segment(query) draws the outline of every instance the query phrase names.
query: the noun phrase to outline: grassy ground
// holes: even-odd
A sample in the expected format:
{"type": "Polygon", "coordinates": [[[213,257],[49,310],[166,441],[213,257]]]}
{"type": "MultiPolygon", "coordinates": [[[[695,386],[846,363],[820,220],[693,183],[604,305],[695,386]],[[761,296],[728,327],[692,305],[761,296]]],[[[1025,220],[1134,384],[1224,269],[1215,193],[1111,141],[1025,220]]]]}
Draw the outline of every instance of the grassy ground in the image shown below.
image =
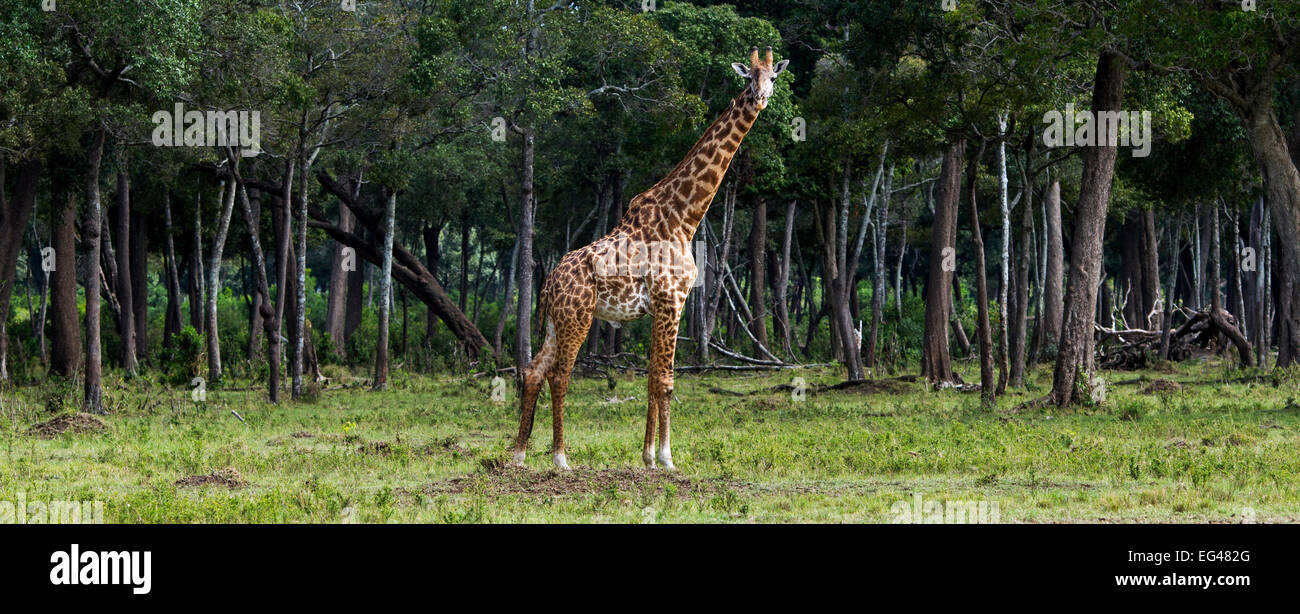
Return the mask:
{"type": "Polygon", "coordinates": [[[490,401],[490,384],[478,378],[395,375],[390,391],[326,390],[313,402],[269,406],[259,390],[209,390],[205,402],[195,404],[187,390],[109,379],[108,396],[115,412],[103,418],[105,430],[38,436],[32,426],[52,417],[45,408],[77,393],[48,384],[4,392],[0,429],[0,501],[103,500],[106,522],[891,522],[953,502],[996,503],[1000,522],[1293,522],[1300,518],[1300,405],[1300,375],[1245,373],[1213,363],[1189,362],[1167,372],[1106,372],[1107,399],[1095,406],[1013,412],[1013,406],[1048,391],[1050,368],[1033,371],[1029,390],[1007,394],[995,412],[980,410],[978,393],[928,392],[921,383],[893,382],[878,391],[817,391],[817,385],[837,382],[841,372],[829,369],[777,374],[678,376],[673,410],[675,474],[643,471],[639,461],[645,414],[645,378],[620,376],[612,393],[605,378],[577,379],[568,396],[567,421],[571,474],[551,473],[549,399],[543,396],[527,470],[500,468],[517,424],[513,389],[504,404],[490,401]],[[789,391],[769,391],[798,377],[810,385],[802,401],[789,391]],[[1157,378],[1182,384],[1177,391],[1144,393],[1157,378]]]}

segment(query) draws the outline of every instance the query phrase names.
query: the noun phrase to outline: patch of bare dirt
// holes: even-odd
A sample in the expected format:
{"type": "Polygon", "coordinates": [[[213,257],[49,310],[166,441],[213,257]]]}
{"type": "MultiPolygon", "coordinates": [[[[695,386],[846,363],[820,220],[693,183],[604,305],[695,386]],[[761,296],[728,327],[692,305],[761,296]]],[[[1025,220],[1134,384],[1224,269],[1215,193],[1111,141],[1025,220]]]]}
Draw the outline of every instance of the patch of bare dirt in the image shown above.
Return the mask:
{"type": "Polygon", "coordinates": [[[294,438],[313,438],[316,436],[312,433],[307,431],[298,431],[291,434],[290,436],[294,438]]]}
{"type": "Polygon", "coordinates": [[[69,431],[79,434],[84,433],[99,433],[107,430],[107,426],[98,418],[90,414],[76,413],[77,414],[63,415],[34,425],[28,429],[30,433],[39,437],[48,439],[69,431]]]}
{"type": "Polygon", "coordinates": [[[484,472],[461,478],[455,478],[426,486],[423,490],[429,494],[463,493],[472,490],[481,490],[493,494],[522,494],[556,496],[587,494],[616,490],[622,492],[645,491],[662,491],[671,486],[675,488],[677,497],[686,498],[698,491],[720,490],[722,485],[714,482],[694,480],[674,472],[652,471],[641,469],[615,469],[595,470],[580,468],[570,471],[537,471],[505,464],[500,461],[483,459],[484,472]]]}
{"type": "Polygon", "coordinates": [[[1145,394],[1153,394],[1165,392],[1173,392],[1182,390],[1182,386],[1177,382],[1165,379],[1156,379],[1147,384],[1141,391],[1145,394]]]}
{"type": "Polygon", "coordinates": [[[224,486],[231,489],[245,487],[247,483],[235,468],[224,468],[205,475],[195,475],[180,479],[175,482],[175,486],[224,486]]]}

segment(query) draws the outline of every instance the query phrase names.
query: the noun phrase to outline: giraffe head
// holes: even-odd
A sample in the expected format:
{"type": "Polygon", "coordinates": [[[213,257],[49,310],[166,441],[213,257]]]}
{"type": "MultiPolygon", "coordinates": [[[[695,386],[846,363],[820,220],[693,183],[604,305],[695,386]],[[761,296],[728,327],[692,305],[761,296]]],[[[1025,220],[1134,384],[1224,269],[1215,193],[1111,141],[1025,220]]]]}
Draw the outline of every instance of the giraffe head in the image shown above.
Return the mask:
{"type": "Polygon", "coordinates": [[[773,65],[772,47],[767,47],[764,58],[760,60],[757,46],[751,49],[749,67],[739,62],[732,64],[733,69],[748,81],[748,87],[755,97],[757,108],[761,110],[765,108],[769,99],[773,92],[775,79],[785,68],[790,60],[783,60],[773,65]]]}

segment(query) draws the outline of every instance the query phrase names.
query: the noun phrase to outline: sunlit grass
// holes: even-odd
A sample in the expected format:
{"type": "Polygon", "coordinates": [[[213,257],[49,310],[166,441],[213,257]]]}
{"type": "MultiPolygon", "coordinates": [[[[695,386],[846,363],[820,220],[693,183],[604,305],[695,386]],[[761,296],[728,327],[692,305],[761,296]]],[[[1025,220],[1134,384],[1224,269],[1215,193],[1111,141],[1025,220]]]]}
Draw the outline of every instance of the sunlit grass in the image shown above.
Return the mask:
{"type": "MultiPolygon", "coordinates": [[[[1300,411],[1300,377],[1233,370],[1217,363],[1188,362],[1169,372],[1106,372],[1108,398],[1101,405],[1013,412],[1014,406],[1048,392],[1051,373],[1046,366],[1031,372],[1029,389],[1009,392],[993,412],[983,411],[976,393],[928,392],[921,383],[903,383],[901,393],[809,392],[802,401],[769,389],[802,376],[811,387],[837,382],[842,373],[829,369],[747,375],[678,376],[673,411],[673,456],[688,487],[651,479],[545,495],[501,489],[485,464],[504,459],[517,426],[516,402],[493,403],[485,377],[394,375],[390,390],[378,394],[363,387],[324,391],[315,403],[271,405],[246,381],[230,382],[195,404],[186,390],[108,378],[108,431],[42,439],[26,433],[31,424],[50,418],[45,409],[53,384],[6,391],[0,425],[0,500],[103,500],[107,522],[890,522],[892,505],[913,500],[998,502],[1001,522],[1239,522],[1253,513],[1260,522],[1300,520],[1300,411]],[[177,479],[234,468],[248,484],[239,488],[175,486],[177,479]],[[1145,395],[1141,390],[1154,378],[1182,383],[1179,391],[1145,395]],[[757,394],[736,396],[709,391],[715,388],[757,394]],[[460,477],[464,488],[445,487],[460,477]]],[[[568,396],[566,419],[569,459],[581,476],[609,470],[639,471],[645,412],[645,378],[620,375],[612,393],[605,378],[576,378],[568,396]]],[[[550,468],[550,398],[542,396],[528,465],[541,479],[550,468]]],[[[977,379],[975,365],[962,363],[968,381],[977,379]]]]}

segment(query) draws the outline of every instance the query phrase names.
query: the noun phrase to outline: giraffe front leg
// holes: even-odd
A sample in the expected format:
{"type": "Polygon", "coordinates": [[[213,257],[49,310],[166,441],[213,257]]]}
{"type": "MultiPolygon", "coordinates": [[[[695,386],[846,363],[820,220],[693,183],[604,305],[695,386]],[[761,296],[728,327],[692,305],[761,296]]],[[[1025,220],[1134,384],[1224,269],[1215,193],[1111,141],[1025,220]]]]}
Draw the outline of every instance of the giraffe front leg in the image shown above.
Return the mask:
{"type": "MultiPolygon", "coordinates": [[[[659,445],[657,453],[657,459],[662,469],[671,471],[676,469],[672,459],[670,441],[670,419],[674,380],[673,371],[675,348],[682,305],[682,300],[676,300],[675,294],[657,302],[652,330],[651,366],[649,378],[650,413],[657,416],[659,445]]],[[[652,437],[648,432],[647,441],[652,437]]],[[[648,422],[647,431],[651,430],[648,422]]]]}

